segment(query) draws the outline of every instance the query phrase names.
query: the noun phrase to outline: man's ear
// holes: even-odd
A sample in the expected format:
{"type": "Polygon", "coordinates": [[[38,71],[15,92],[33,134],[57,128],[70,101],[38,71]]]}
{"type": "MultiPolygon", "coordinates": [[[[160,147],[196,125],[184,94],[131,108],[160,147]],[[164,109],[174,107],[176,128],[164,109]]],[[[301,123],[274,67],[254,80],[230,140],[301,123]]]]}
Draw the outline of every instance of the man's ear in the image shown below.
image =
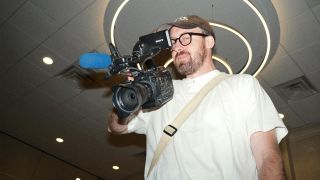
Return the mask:
{"type": "Polygon", "coordinates": [[[215,39],[211,36],[206,36],[205,39],[205,47],[210,49],[214,47],[215,43],[215,39]]]}

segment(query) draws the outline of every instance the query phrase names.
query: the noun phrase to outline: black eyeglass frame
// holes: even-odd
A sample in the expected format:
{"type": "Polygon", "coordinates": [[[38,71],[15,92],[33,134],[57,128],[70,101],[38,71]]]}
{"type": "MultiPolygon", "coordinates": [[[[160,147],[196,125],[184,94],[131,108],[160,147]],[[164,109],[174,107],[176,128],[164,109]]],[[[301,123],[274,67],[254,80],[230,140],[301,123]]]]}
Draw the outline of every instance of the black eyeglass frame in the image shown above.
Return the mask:
{"type": "Polygon", "coordinates": [[[191,44],[192,40],[192,37],[193,35],[205,37],[210,35],[208,35],[203,33],[198,33],[189,32],[181,34],[178,38],[173,39],[169,39],[171,40],[171,44],[173,45],[177,43],[177,40],[179,40],[179,43],[183,46],[189,46],[187,45],[191,44]],[[183,44],[181,40],[181,37],[186,34],[187,34],[190,36],[190,42],[186,44],[183,44]]]}

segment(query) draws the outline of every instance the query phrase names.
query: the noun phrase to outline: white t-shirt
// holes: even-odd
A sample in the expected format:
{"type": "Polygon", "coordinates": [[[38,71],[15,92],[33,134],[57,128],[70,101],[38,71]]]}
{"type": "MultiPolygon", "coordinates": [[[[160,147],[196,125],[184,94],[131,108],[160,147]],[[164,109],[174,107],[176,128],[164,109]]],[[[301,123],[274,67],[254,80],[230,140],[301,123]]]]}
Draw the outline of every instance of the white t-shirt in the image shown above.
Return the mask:
{"type": "MultiPolygon", "coordinates": [[[[276,129],[278,143],[287,134],[287,130],[269,97],[259,84],[257,80],[249,75],[234,75],[217,85],[204,99],[199,106],[182,125],[166,148],[163,152],[157,164],[152,171],[148,179],[165,180],[186,180],[190,179],[195,180],[254,180],[258,179],[255,161],[250,146],[250,136],[257,131],[267,131],[276,129]]],[[[156,147],[162,135],[164,127],[172,122],[177,115],[182,109],[192,98],[208,81],[222,72],[215,70],[214,71],[193,79],[174,80],[174,94],[173,99],[159,109],[154,111],[141,113],[128,124],[128,131],[147,135],[147,152],[145,170],[145,180],[156,147]]]]}

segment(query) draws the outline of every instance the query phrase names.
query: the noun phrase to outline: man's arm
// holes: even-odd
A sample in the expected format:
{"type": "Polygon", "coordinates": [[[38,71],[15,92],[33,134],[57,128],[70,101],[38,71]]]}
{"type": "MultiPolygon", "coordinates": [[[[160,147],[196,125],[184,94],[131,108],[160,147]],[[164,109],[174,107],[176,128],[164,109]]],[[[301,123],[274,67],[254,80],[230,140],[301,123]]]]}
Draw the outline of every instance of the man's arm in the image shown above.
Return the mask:
{"type": "Polygon", "coordinates": [[[108,121],[108,132],[116,134],[127,134],[128,132],[128,125],[127,125],[129,121],[134,117],[131,115],[125,118],[121,119],[120,120],[117,114],[115,109],[113,109],[110,115],[110,117],[108,121]]]}
{"type": "Polygon", "coordinates": [[[275,133],[275,132],[274,128],[273,130],[266,132],[257,132],[252,135],[251,135],[250,139],[251,147],[256,162],[259,175],[259,180],[285,180],[286,178],[280,151],[277,141],[275,133]]]}

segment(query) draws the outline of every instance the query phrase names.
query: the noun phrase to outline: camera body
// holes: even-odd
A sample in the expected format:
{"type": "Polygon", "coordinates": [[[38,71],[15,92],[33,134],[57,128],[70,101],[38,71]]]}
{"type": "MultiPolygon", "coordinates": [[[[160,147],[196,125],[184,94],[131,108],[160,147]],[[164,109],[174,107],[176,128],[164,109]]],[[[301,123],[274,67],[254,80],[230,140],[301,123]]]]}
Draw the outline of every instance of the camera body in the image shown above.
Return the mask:
{"type": "Polygon", "coordinates": [[[112,55],[112,64],[108,69],[107,78],[117,73],[121,73],[127,75],[129,74],[133,79],[133,81],[129,80],[123,82],[116,86],[112,87],[113,95],[112,99],[113,105],[117,110],[118,115],[121,119],[128,116],[132,113],[135,112],[141,108],[146,109],[156,108],[160,107],[172,99],[174,91],[171,74],[168,70],[161,66],[156,67],[152,59],[156,55],[163,50],[171,48],[171,43],[168,31],[165,30],[143,36],[139,38],[139,41],[134,45],[132,56],[121,56],[115,46],[109,43],[109,47],[112,55]]]}
{"type": "Polygon", "coordinates": [[[157,67],[156,69],[152,69],[147,71],[143,73],[138,74],[134,81],[130,81],[121,84],[112,88],[113,94],[113,103],[114,107],[118,110],[118,114],[124,117],[136,111],[141,107],[143,109],[147,109],[160,107],[167,102],[172,99],[173,93],[173,87],[172,80],[170,72],[162,67],[157,67]]]}

